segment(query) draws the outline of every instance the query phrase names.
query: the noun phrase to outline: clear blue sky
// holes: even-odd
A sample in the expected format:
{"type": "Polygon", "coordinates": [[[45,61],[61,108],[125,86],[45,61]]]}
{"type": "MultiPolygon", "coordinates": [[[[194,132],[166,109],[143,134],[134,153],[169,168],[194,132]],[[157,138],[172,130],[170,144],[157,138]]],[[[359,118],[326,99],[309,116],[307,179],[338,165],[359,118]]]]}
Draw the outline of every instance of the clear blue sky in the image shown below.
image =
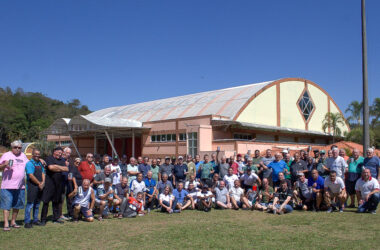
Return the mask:
{"type": "MultiPolygon", "coordinates": [[[[343,111],[352,100],[362,100],[360,0],[276,0],[256,1],[186,0],[84,1],[29,1],[1,0],[0,5],[0,87],[9,86],[13,89],[20,87],[27,91],[42,92],[50,97],[66,101],[77,97],[92,110],[228,87],[286,77],[303,77],[318,83],[331,94],[343,111]]],[[[370,98],[380,97],[380,0],[367,0],[368,65],[370,98]]]]}

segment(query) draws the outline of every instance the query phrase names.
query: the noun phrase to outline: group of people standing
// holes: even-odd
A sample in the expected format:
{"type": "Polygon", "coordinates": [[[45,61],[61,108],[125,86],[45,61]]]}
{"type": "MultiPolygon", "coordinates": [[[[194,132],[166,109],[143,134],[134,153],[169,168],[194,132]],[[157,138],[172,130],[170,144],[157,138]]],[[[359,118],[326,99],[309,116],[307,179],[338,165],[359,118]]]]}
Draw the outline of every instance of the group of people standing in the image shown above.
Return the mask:
{"type": "Polygon", "coordinates": [[[343,212],[350,196],[350,207],[356,207],[355,197],[358,205],[358,212],[370,212],[375,214],[380,199],[379,186],[380,161],[372,148],[367,149],[365,158],[359,155],[359,150],[353,150],[351,157],[347,157],[344,150],[333,147],[326,153],[315,149],[313,157],[304,149],[291,155],[287,150],[273,155],[269,148],[263,157],[258,149],[251,156],[249,152],[244,157],[240,154],[228,158],[223,155],[219,160],[219,152],[204,156],[202,161],[199,155],[174,158],[167,156],[163,161],[146,157],[130,158],[128,163],[127,156],[123,155],[121,159],[87,153],[85,160],[71,157],[71,149],[58,147],[53,150],[52,155],[43,160],[38,149],[33,149],[31,161],[21,152],[21,141],[16,141],[11,144],[11,150],[3,155],[0,160],[0,169],[3,173],[0,194],[0,207],[3,211],[5,232],[21,226],[15,222],[20,208],[25,209],[24,228],[46,225],[49,205],[52,202],[53,213],[52,222],[61,224],[69,220],[76,222],[82,219],[89,222],[93,222],[95,213],[99,222],[108,217],[127,218],[145,215],[155,209],[166,213],[179,213],[185,209],[197,209],[208,212],[213,208],[220,209],[240,209],[268,211],[277,214],[289,213],[295,209],[332,212],[335,210],[343,212]],[[63,215],[63,205],[66,198],[67,215],[63,215]],[[41,216],[38,210],[42,201],[41,216]]]}

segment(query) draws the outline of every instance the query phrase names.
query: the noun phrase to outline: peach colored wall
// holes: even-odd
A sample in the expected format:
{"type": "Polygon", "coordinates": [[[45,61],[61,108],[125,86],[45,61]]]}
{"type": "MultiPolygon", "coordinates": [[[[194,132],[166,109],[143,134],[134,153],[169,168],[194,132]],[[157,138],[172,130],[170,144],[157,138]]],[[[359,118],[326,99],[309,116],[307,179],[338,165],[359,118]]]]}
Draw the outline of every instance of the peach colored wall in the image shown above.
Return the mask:
{"type": "Polygon", "coordinates": [[[151,128],[151,132],[154,131],[160,131],[175,130],[176,128],[176,122],[174,121],[167,121],[169,122],[161,121],[163,122],[155,123],[144,123],[143,127],[151,128]]]}
{"type": "Polygon", "coordinates": [[[199,127],[198,140],[198,151],[211,151],[212,149],[212,126],[210,125],[202,125],[199,127]]]}
{"type": "Polygon", "coordinates": [[[235,151],[235,141],[221,142],[215,142],[215,140],[212,144],[212,150],[215,151],[216,151],[218,146],[219,146],[221,151],[235,151]]]}
{"type": "Polygon", "coordinates": [[[69,141],[70,139],[70,137],[68,136],[63,136],[51,135],[47,135],[47,141],[69,141]]]}

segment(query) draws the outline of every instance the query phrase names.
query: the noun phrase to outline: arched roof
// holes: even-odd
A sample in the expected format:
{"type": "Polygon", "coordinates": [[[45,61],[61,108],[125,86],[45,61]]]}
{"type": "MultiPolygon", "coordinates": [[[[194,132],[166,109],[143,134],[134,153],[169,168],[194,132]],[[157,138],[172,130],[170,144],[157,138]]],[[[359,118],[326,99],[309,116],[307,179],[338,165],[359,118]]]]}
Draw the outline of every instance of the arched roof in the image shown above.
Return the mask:
{"type": "Polygon", "coordinates": [[[253,95],[266,86],[272,83],[273,81],[264,82],[223,89],[204,92],[176,97],[169,98],[146,102],[116,107],[112,107],[93,112],[83,117],[88,120],[100,121],[104,119],[113,120],[125,119],[126,120],[132,120],[140,122],[145,122],[172,119],[209,115],[217,115],[232,119],[253,95]]]}

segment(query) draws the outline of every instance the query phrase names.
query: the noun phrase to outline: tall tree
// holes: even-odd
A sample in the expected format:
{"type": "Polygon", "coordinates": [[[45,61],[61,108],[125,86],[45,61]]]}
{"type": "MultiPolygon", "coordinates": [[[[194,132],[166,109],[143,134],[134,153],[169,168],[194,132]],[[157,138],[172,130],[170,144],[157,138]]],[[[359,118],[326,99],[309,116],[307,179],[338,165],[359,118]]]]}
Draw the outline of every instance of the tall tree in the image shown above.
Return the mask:
{"type": "Polygon", "coordinates": [[[333,143],[335,142],[335,138],[336,136],[340,136],[342,135],[342,131],[339,127],[344,126],[345,122],[345,120],[343,116],[338,112],[337,113],[327,112],[324,119],[322,122],[322,128],[326,134],[329,128],[332,132],[333,138],[333,143]]]}
{"type": "Polygon", "coordinates": [[[361,125],[362,120],[362,116],[363,104],[361,101],[360,103],[357,101],[352,101],[348,106],[345,112],[350,114],[351,115],[347,117],[347,120],[351,123],[349,124],[357,125],[355,126],[361,125]]]}
{"type": "Polygon", "coordinates": [[[380,115],[380,98],[375,98],[374,102],[373,103],[370,108],[370,115],[373,117],[371,123],[371,127],[374,128],[375,128],[376,124],[379,123],[380,115]]]}

